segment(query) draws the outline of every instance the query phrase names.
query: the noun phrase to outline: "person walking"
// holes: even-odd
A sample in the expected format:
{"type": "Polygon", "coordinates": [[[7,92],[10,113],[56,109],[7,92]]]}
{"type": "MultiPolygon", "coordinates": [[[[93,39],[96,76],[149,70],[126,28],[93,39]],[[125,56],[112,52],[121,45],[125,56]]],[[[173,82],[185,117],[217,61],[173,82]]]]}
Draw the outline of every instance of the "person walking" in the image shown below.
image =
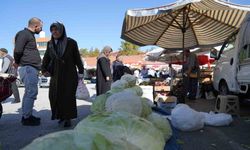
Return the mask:
{"type": "Polygon", "coordinates": [[[36,40],[34,34],[39,34],[41,30],[42,32],[43,22],[38,18],[34,17],[29,20],[28,24],[28,28],[25,28],[25,29],[18,32],[15,37],[15,42],[14,55],[15,63],[13,64],[16,68],[20,66],[19,71],[20,78],[25,85],[25,90],[22,103],[22,118],[21,123],[26,126],[35,126],[40,125],[40,118],[38,117],[33,116],[32,111],[33,111],[34,101],[36,100],[38,92],[38,75],[39,71],[41,68],[41,60],[39,52],[37,48],[36,40]]]}
{"type": "Polygon", "coordinates": [[[112,51],[112,48],[109,46],[105,46],[100,54],[97,59],[97,68],[96,73],[97,77],[96,88],[96,92],[97,96],[106,93],[109,89],[110,91],[111,85],[111,74],[110,61],[109,56],[112,51]]]}
{"type": "MultiPolygon", "coordinates": [[[[11,74],[16,77],[17,77],[17,69],[13,66],[14,60],[14,58],[8,54],[8,50],[4,48],[0,48],[0,57],[3,58],[2,64],[2,68],[0,72],[1,73],[6,73],[11,74]]],[[[15,99],[13,102],[14,103],[19,103],[20,101],[20,97],[18,88],[16,84],[16,82],[12,82],[11,85],[11,89],[15,99]]]]}
{"type": "Polygon", "coordinates": [[[50,29],[51,35],[52,33],[51,39],[47,44],[47,48],[43,59],[42,68],[42,72],[44,76],[51,76],[49,91],[49,97],[52,114],[51,120],[59,119],[58,124],[64,123],[64,127],[71,127],[71,119],[77,118],[77,113],[76,96],[75,98],[78,82],[78,80],[83,78],[84,69],[77,43],[74,39],[67,37],[66,30],[62,23],[57,22],[50,25],[50,29]]]}

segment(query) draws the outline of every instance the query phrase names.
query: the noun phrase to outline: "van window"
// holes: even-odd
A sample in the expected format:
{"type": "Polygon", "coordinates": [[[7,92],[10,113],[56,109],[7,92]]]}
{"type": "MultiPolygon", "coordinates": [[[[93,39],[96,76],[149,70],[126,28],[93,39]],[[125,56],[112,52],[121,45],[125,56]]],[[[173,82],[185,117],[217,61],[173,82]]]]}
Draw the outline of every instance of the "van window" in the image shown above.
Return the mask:
{"type": "Polygon", "coordinates": [[[226,51],[231,50],[235,47],[235,43],[236,37],[235,35],[231,37],[228,41],[223,51],[226,51]]]}
{"type": "Polygon", "coordinates": [[[249,62],[250,60],[250,45],[248,45],[244,47],[240,50],[239,57],[240,64],[241,63],[249,62]]]}

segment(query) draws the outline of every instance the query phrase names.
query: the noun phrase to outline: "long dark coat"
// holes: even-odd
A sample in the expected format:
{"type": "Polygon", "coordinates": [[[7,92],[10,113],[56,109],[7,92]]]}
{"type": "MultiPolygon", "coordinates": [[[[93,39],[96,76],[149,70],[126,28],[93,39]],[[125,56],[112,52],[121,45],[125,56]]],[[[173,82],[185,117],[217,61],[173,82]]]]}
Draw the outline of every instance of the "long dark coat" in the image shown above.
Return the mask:
{"type": "Polygon", "coordinates": [[[97,95],[100,95],[106,93],[109,89],[110,91],[111,85],[111,74],[110,61],[109,59],[105,57],[100,57],[102,58],[98,58],[97,63],[97,67],[96,74],[97,78],[96,87],[97,95]],[[107,75],[109,77],[109,81],[106,80],[107,75]]]}
{"type": "Polygon", "coordinates": [[[113,83],[114,82],[118,80],[120,80],[120,79],[123,74],[123,66],[124,66],[122,62],[120,61],[115,60],[112,64],[113,72],[113,77],[112,75],[113,79],[113,83]]]}
{"type": "Polygon", "coordinates": [[[53,54],[55,54],[53,51],[53,47],[51,47],[51,41],[49,42],[43,59],[42,70],[44,72],[49,70],[48,67],[51,65],[52,68],[50,84],[49,91],[49,96],[50,104],[52,112],[52,119],[72,119],[77,117],[76,97],[75,96],[78,83],[77,67],[79,74],[83,74],[84,69],[83,66],[76,41],[72,39],[68,38],[66,48],[62,57],[58,58],[53,58],[53,54]],[[55,61],[51,64],[51,58],[55,61]]]}

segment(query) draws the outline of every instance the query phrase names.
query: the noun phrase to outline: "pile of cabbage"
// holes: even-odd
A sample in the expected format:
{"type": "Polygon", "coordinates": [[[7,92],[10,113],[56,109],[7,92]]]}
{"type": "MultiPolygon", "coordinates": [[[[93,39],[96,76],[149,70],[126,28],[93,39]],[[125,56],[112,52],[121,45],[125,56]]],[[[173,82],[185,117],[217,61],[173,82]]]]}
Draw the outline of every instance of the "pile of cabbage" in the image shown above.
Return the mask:
{"type": "Polygon", "coordinates": [[[163,150],[166,142],[172,136],[172,131],[168,120],[158,114],[153,112],[149,104],[147,99],[142,97],[142,89],[136,85],[136,78],[131,75],[124,75],[121,79],[113,83],[111,87],[111,90],[104,94],[96,97],[91,107],[92,114],[78,123],[74,130],[70,130],[53,133],[37,139],[23,149],[25,150],[60,149],[102,150],[163,150]]]}

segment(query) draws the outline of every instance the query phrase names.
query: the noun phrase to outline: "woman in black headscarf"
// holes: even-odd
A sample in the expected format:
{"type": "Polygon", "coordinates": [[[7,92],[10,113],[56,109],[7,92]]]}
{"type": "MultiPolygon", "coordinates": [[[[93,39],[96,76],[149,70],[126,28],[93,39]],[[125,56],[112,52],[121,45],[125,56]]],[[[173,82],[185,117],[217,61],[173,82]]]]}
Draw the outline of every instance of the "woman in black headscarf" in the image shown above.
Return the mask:
{"type": "Polygon", "coordinates": [[[64,127],[71,127],[71,122],[70,120],[77,117],[76,97],[75,96],[79,78],[83,78],[83,72],[84,70],[82,61],[79,53],[78,46],[76,41],[72,39],[67,37],[64,25],[58,22],[51,24],[50,29],[52,35],[50,40],[47,44],[47,49],[44,56],[43,60],[42,69],[42,73],[46,76],[51,76],[49,91],[49,96],[50,104],[52,112],[52,120],[59,119],[59,123],[64,122],[64,127]],[[78,73],[76,72],[78,67],[78,73]]]}
{"type": "Polygon", "coordinates": [[[96,78],[96,94],[97,96],[105,93],[109,90],[110,90],[111,86],[111,74],[110,61],[109,57],[112,51],[112,48],[109,46],[105,46],[100,54],[97,59],[97,63],[96,78]]]}

